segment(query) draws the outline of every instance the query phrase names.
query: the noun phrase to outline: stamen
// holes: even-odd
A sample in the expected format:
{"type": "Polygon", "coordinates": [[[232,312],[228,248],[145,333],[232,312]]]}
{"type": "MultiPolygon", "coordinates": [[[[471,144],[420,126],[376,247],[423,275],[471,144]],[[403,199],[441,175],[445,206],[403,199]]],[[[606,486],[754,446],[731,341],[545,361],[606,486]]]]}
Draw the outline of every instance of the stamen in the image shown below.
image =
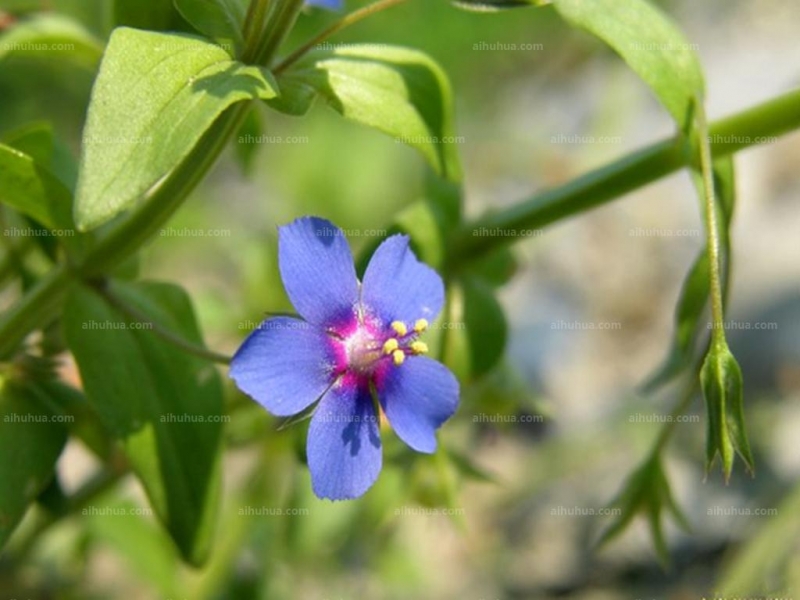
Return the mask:
{"type": "Polygon", "coordinates": [[[403,350],[397,349],[392,354],[394,365],[398,366],[402,365],[405,360],[405,354],[403,350]]]}
{"type": "Polygon", "coordinates": [[[422,318],[423,319],[418,319],[415,323],[414,328],[415,333],[421,333],[425,331],[429,327],[429,323],[426,319],[422,318]]]}
{"type": "Polygon", "coordinates": [[[398,339],[393,338],[389,338],[391,339],[386,340],[383,346],[382,350],[385,355],[391,354],[398,349],[399,345],[398,339]]]}
{"type": "Polygon", "coordinates": [[[397,321],[393,321],[390,326],[400,337],[405,337],[408,332],[407,326],[403,322],[397,321]]]}
{"type": "Polygon", "coordinates": [[[413,354],[417,355],[422,354],[427,354],[429,350],[428,346],[425,342],[419,341],[415,341],[410,344],[410,348],[413,354]]]}

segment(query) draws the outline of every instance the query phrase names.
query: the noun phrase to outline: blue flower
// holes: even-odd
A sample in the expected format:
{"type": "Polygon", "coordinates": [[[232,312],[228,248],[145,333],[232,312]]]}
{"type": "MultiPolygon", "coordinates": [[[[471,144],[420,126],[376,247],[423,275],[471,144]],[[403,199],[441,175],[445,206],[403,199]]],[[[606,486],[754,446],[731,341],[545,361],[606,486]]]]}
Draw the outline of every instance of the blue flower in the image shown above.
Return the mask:
{"type": "Polygon", "coordinates": [[[343,7],[343,0],[306,0],[306,6],[316,6],[333,10],[341,10],[343,7]]]}
{"type": "Polygon", "coordinates": [[[375,483],[382,466],[378,403],[396,434],[415,451],[431,453],[436,449],[436,430],[456,411],[460,386],[452,373],[442,364],[425,356],[428,347],[419,338],[440,311],[444,302],[444,286],[439,274],[416,259],[407,236],[395,235],[385,240],[375,252],[360,283],[343,232],[327,220],[307,216],[279,229],[279,267],[287,294],[302,319],[285,317],[267,319],[249,336],[233,358],[230,373],[239,388],[278,417],[298,414],[319,400],[310,422],[307,441],[307,457],[315,495],[334,500],[358,498],[375,483]]]}

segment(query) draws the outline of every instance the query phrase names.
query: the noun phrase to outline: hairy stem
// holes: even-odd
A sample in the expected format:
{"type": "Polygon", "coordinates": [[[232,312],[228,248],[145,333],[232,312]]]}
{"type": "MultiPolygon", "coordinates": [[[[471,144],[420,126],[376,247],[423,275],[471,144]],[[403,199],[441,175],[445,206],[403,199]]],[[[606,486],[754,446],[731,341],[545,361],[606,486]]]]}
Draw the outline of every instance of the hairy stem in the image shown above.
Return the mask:
{"type": "Polygon", "coordinates": [[[700,166],[702,175],[705,206],[706,234],[707,250],[709,265],[709,286],[712,320],[713,326],[711,338],[712,346],[724,342],[724,321],[723,294],[721,280],[720,236],[715,195],[711,149],[710,144],[708,126],[704,107],[699,105],[698,116],[700,166]]]}

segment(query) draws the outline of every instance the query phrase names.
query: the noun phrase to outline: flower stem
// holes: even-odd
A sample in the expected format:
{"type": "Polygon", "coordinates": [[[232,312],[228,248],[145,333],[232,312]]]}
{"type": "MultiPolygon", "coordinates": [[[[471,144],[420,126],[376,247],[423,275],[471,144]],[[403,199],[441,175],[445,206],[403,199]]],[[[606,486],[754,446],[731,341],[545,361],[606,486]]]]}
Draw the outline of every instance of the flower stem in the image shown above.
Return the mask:
{"type": "MultiPolygon", "coordinates": [[[[663,177],[687,165],[694,158],[684,151],[682,137],[678,137],[661,141],[575,179],[562,186],[545,191],[508,209],[479,219],[465,225],[457,232],[449,249],[448,264],[452,269],[520,239],[519,232],[537,229],[606,203],[663,177]]],[[[712,124],[709,130],[714,157],[727,156],[745,148],[764,143],[765,139],[771,139],[800,127],[800,88],[712,124]]]]}
{"type": "Polygon", "coordinates": [[[709,287],[713,328],[711,336],[712,347],[724,342],[724,319],[723,296],[721,281],[721,271],[719,223],[716,206],[712,161],[708,125],[704,105],[698,105],[697,123],[699,138],[700,167],[702,175],[705,206],[707,252],[709,264],[709,287]]]}
{"type": "Polygon", "coordinates": [[[277,75],[284,71],[315,47],[330,37],[344,29],[351,26],[372,15],[408,1],[409,0],[379,0],[379,1],[355,11],[347,15],[320,33],[281,61],[272,71],[277,75]]]}
{"type": "Polygon", "coordinates": [[[104,297],[108,303],[129,318],[137,322],[150,324],[150,330],[167,342],[187,353],[208,361],[226,365],[231,363],[231,357],[214,352],[204,347],[194,343],[154,321],[148,316],[116,295],[105,285],[94,286],[98,293],[104,297]]]}

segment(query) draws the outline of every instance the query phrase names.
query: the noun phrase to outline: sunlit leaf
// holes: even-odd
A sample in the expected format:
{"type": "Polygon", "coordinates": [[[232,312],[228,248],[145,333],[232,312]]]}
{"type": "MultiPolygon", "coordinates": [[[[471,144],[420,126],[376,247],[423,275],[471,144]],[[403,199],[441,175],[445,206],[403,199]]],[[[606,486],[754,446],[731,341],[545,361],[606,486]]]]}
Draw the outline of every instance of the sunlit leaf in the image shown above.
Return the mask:
{"type": "Polygon", "coordinates": [[[97,227],[131,205],[182,161],[223,111],[234,103],[255,98],[269,98],[275,95],[271,75],[265,69],[236,62],[220,47],[207,40],[189,35],[156,33],[119,27],[111,36],[93,91],[84,132],[74,218],[81,230],[97,227]]]}
{"type": "Polygon", "coordinates": [[[614,49],[653,91],[675,120],[680,128],[688,131],[692,124],[694,106],[701,101],[704,91],[704,82],[699,60],[692,46],[670,19],[646,0],[554,0],[553,5],[562,17],[573,25],[587,30],[614,49]]]}
{"type": "Polygon", "coordinates": [[[377,129],[420,151],[439,174],[452,180],[460,180],[461,172],[453,120],[453,96],[447,76],[437,64],[424,53],[406,48],[381,45],[350,45],[331,49],[322,49],[311,52],[279,78],[280,95],[270,106],[289,114],[304,114],[318,95],[332,108],[347,118],[377,129]]]}

